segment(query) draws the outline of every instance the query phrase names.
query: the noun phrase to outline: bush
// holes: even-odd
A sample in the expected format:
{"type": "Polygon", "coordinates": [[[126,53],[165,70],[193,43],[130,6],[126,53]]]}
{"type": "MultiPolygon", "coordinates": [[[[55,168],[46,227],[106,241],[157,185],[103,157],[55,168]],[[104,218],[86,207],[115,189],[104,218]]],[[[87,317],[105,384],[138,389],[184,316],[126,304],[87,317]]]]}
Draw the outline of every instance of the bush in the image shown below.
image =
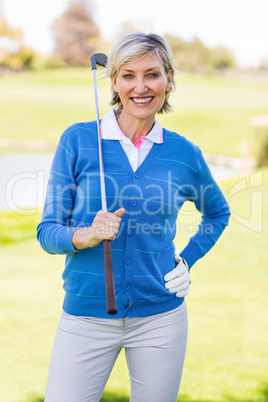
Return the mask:
{"type": "Polygon", "coordinates": [[[31,69],[33,65],[36,54],[34,51],[28,48],[24,47],[23,47],[16,53],[7,53],[0,63],[0,66],[7,67],[15,70],[19,70],[23,68],[26,68],[31,69]]]}

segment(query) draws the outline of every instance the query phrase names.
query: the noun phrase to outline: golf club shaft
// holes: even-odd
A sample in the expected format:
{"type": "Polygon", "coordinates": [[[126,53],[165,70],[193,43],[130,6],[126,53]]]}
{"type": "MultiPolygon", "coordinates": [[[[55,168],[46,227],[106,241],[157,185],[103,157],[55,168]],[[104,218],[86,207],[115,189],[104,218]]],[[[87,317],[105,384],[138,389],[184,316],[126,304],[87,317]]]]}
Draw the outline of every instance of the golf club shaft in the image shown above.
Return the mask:
{"type": "Polygon", "coordinates": [[[98,139],[99,160],[100,181],[101,191],[101,198],[102,210],[107,211],[106,192],[105,185],[104,168],[103,164],[102,145],[100,132],[100,128],[99,107],[98,95],[97,82],[97,77],[96,70],[94,67],[93,72],[94,79],[95,97],[96,118],[97,123],[98,139]]]}
{"type": "MultiPolygon", "coordinates": [[[[112,259],[111,246],[111,241],[107,240],[103,240],[104,254],[105,281],[106,293],[106,308],[108,314],[113,315],[117,313],[117,309],[116,300],[114,280],[112,259]]],[[[96,62],[94,59],[94,65],[92,62],[92,65],[94,80],[95,98],[96,116],[98,135],[99,160],[100,178],[101,200],[102,210],[107,211],[106,191],[105,186],[105,181],[103,161],[102,148],[100,129],[99,108],[98,94],[97,85],[96,62]]]]}

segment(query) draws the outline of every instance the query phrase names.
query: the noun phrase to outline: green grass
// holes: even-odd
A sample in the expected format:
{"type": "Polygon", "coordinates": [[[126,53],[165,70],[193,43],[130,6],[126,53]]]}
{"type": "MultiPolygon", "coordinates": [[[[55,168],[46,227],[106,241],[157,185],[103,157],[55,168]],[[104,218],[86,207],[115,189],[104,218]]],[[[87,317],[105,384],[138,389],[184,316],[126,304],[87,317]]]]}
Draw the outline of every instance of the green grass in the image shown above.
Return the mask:
{"type": "MultiPolygon", "coordinates": [[[[258,135],[250,124],[250,117],[268,111],[268,83],[221,76],[202,76],[185,74],[177,77],[178,88],[171,98],[174,110],[171,114],[157,116],[162,124],[167,128],[178,132],[201,146],[204,152],[219,153],[234,156],[240,156],[240,142],[246,140],[251,144],[255,155],[258,149],[258,135]]],[[[72,69],[52,70],[18,74],[14,76],[0,78],[0,112],[1,116],[0,127],[0,137],[53,140],[57,141],[66,127],[75,122],[95,119],[94,90],[91,69],[72,69]]],[[[101,115],[105,113],[109,108],[110,91],[108,79],[98,81],[101,115]]]]}
{"type": "MultiPolygon", "coordinates": [[[[1,93],[0,106],[1,119],[0,128],[0,136],[5,138],[28,139],[58,140],[61,134],[67,126],[75,122],[95,119],[94,87],[93,86],[92,73],[90,69],[68,69],[66,70],[55,70],[43,72],[27,73],[20,75],[9,77],[5,77],[0,80],[0,89],[1,93]]],[[[102,105],[106,104],[107,109],[109,106],[109,87],[107,87],[107,82],[100,80],[99,84],[100,96],[100,101],[102,105]]]]}
{"type": "MultiPolygon", "coordinates": [[[[227,402],[261,402],[268,401],[268,350],[267,335],[268,331],[267,260],[268,211],[260,205],[267,206],[268,190],[268,170],[265,170],[262,178],[261,171],[251,177],[251,182],[255,187],[250,188],[250,177],[241,177],[222,182],[221,186],[230,204],[232,215],[229,226],[212,251],[192,268],[191,274],[192,284],[187,300],[189,319],[189,339],[179,401],[188,402],[222,401],[227,402]],[[250,214],[250,199],[254,207],[250,214]],[[239,183],[246,184],[238,188],[239,183]]],[[[62,288],[61,274],[64,266],[64,257],[48,255],[42,250],[35,239],[35,226],[41,216],[26,217],[2,212],[1,219],[5,229],[0,240],[1,273],[0,290],[1,313],[0,318],[0,357],[1,365],[0,388],[0,402],[43,402],[46,379],[50,355],[64,294],[62,288]],[[28,234],[25,238],[25,224],[28,228],[28,234]]],[[[125,402],[129,400],[129,380],[123,351],[119,357],[108,383],[101,401],[125,402]]],[[[192,213],[189,205],[185,205],[179,224],[176,244],[178,251],[183,247],[199,219],[199,215],[192,213]]]]}
{"type": "Polygon", "coordinates": [[[0,231],[0,245],[2,246],[28,240],[35,238],[36,227],[41,218],[37,215],[30,215],[26,214],[26,211],[20,210],[19,213],[20,214],[9,211],[0,211],[0,227],[5,229],[0,231]]]}

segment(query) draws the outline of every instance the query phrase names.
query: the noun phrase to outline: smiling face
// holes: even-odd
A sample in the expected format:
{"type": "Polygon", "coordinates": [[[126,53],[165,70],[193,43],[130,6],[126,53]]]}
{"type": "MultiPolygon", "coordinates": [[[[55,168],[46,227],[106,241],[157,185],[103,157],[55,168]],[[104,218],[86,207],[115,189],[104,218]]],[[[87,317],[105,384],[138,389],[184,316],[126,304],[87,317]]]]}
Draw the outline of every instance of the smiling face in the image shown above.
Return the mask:
{"type": "Polygon", "coordinates": [[[121,66],[117,76],[112,79],[113,90],[118,93],[122,104],[122,109],[120,118],[137,119],[148,120],[150,123],[154,121],[155,115],[161,108],[164,104],[166,92],[170,91],[172,87],[172,80],[171,71],[167,74],[162,62],[156,54],[149,55],[139,59],[135,59],[121,66]]]}

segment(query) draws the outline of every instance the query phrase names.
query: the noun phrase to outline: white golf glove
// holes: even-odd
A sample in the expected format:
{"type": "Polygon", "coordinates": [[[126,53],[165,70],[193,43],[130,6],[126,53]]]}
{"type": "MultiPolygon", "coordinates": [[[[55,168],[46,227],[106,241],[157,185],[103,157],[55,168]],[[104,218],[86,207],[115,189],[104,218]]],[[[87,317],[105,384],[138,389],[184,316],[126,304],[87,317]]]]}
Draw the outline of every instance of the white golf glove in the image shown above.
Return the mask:
{"type": "Polygon", "coordinates": [[[189,291],[189,287],[191,283],[189,272],[188,264],[187,263],[180,255],[176,254],[175,255],[175,261],[177,265],[173,270],[169,272],[164,276],[164,280],[166,281],[165,286],[165,288],[169,290],[172,293],[176,293],[176,297],[183,297],[187,295],[189,291]]]}

